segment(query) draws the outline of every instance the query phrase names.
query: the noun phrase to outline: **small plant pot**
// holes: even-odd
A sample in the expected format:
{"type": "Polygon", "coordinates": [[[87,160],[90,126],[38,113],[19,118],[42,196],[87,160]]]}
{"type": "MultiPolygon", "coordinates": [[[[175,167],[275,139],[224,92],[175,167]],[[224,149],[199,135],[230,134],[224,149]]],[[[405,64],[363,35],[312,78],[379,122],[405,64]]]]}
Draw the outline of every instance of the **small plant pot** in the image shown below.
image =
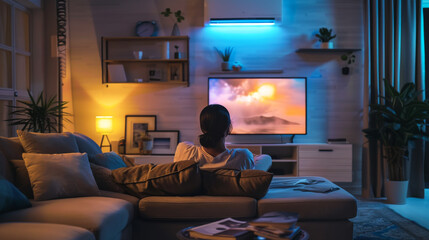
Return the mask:
{"type": "Polygon", "coordinates": [[[174,55],[174,59],[181,59],[182,57],[182,53],[180,52],[175,52],[174,55]]]}
{"type": "Polygon", "coordinates": [[[320,46],[320,48],[325,49],[332,49],[333,47],[333,42],[331,41],[329,42],[322,42],[320,46]]]}
{"type": "Polygon", "coordinates": [[[223,62],[222,61],[221,66],[222,71],[231,71],[232,67],[232,64],[229,62],[223,62]]]}
{"type": "Polygon", "coordinates": [[[348,67],[343,67],[342,70],[342,74],[344,75],[348,75],[350,72],[350,68],[348,67]]]}

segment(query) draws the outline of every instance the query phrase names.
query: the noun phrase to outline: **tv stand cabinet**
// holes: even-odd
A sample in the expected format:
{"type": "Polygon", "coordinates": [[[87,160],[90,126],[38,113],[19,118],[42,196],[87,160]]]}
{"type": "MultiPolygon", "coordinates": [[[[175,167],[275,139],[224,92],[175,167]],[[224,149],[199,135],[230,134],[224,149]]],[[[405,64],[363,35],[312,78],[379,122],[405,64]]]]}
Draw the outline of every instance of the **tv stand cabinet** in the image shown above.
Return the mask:
{"type": "Polygon", "coordinates": [[[290,144],[227,144],[228,148],[248,148],[252,153],[257,155],[262,154],[267,154],[271,156],[273,162],[272,167],[268,170],[276,175],[287,176],[319,176],[324,177],[334,182],[352,182],[352,144],[299,144],[294,143],[290,144]]]}

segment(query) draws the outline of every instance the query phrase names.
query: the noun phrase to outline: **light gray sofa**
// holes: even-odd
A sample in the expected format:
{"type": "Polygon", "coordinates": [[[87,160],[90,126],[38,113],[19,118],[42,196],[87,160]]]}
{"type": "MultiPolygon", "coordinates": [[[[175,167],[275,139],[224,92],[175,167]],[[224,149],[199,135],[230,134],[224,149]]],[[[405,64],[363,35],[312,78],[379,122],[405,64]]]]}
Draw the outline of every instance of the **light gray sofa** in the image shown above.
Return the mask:
{"type": "MultiPolygon", "coordinates": [[[[140,199],[127,194],[104,191],[98,196],[67,198],[42,201],[31,201],[32,207],[13,211],[0,214],[0,239],[113,239],[175,239],[175,234],[182,228],[201,224],[228,217],[249,220],[269,211],[290,211],[299,213],[299,225],[310,234],[311,239],[352,239],[353,231],[353,224],[348,220],[356,216],[357,208],[355,198],[343,189],[327,193],[321,193],[297,191],[292,188],[271,188],[264,198],[258,200],[250,197],[226,196],[151,196],[140,199]]],[[[15,145],[11,146],[4,138],[0,140],[0,149],[5,157],[0,157],[0,174],[14,184],[14,170],[8,161],[20,155],[13,151],[19,151],[15,145]]],[[[87,142],[93,146],[85,146],[83,142],[77,138],[79,150],[85,152],[96,146],[94,142],[87,142]]],[[[339,187],[326,179],[318,177],[307,177],[307,179],[320,180],[327,186],[339,187]]],[[[282,181],[282,178],[276,177],[272,181],[282,181]]],[[[18,143],[17,138],[12,138],[18,143]]]]}

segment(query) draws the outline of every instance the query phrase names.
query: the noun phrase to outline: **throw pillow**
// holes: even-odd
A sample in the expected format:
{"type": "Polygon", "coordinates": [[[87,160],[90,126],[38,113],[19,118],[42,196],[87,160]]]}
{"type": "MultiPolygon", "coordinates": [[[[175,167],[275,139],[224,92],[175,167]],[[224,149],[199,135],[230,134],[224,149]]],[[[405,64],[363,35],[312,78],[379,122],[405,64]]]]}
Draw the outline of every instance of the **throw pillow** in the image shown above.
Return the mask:
{"type": "Polygon", "coordinates": [[[11,182],[14,182],[14,172],[13,168],[2,152],[0,150],[0,175],[4,176],[4,178],[11,182]]]}
{"type": "Polygon", "coordinates": [[[203,189],[207,195],[222,196],[246,196],[258,199],[262,198],[267,192],[274,174],[265,171],[249,169],[240,171],[227,169],[218,169],[213,171],[201,170],[203,178],[203,189]]]}
{"type": "Polygon", "coordinates": [[[0,213],[2,213],[20,209],[31,207],[31,204],[24,194],[19,191],[14,185],[5,179],[1,176],[0,177],[0,213]]]}
{"type": "Polygon", "coordinates": [[[17,130],[17,134],[26,153],[35,153],[54,154],[63,153],[80,152],[78,147],[74,136],[70,133],[35,133],[17,130]]]}
{"type": "Polygon", "coordinates": [[[117,184],[114,180],[112,175],[112,171],[110,169],[91,163],[90,162],[90,166],[94,177],[98,187],[100,190],[104,190],[114,192],[125,193],[125,191],[122,187],[122,185],[117,184]]]}
{"type": "Polygon", "coordinates": [[[149,164],[138,165],[131,167],[117,169],[112,171],[115,182],[121,184],[126,188],[128,193],[140,198],[153,195],[158,196],[172,195],[179,196],[195,195],[201,193],[201,178],[199,170],[198,163],[192,160],[186,160],[177,162],[157,165],[149,164]]]}
{"type": "Polygon", "coordinates": [[[35,200],[45,200],[59,198],[99,195],[99,191],[93,175],[91,171],[89,162],[86,153],[50,154],[46,154],[24,153],[23,156],[31,184],[35,200]]]}
{"type": "Polygon", "coordinates": [[[22,159],[22,154],[24,150],[18,137],[9,137],[11,138],[5,137],[0,137],[0,150],[5,156],[7,160],[16,159],[22,159]]]}
{"type": "Polygon", "coordinates": [[[77,133],[73,133],[73,136],[74,134],[78,146],[79,152],[88,154],[89,158],[94,155],[103,153],[99,145],[90,138],[83,134],[77,133]]]}
{"type": "Polygon", "coordinates": [[[14,166],[15,170],[15,181],[14,183],[17,188],[28,197],[28,198],[33,199],[33,192],[27,169],[23,160],[19,159],[20,160],[10,160],[10,163],[14,166]]]}
{"type": "Polygon", "coordinates": [[[127,167],[127,166],[119,155],[112,151],[112,152],[103,153],[94,155],[95,156],[89,156],[89,160],[93,163],[102,166],[111,170],[113,170],[118,168],[127,167]]]}

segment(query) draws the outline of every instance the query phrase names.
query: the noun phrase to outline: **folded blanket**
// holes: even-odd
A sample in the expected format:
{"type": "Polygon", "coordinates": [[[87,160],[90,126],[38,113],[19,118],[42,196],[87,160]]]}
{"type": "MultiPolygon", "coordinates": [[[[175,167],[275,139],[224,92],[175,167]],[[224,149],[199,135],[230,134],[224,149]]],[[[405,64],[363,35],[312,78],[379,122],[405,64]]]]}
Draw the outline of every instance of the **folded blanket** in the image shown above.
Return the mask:
{"type": "Polygon", "coordinates": [[[270,188],[291,188],[300,187],[306,185],[313,185],[319,183],[326,182],[322,180],[306,179],[288,179],[276,178],[274,179],[273,179],[270,185],[270,188]]]}

